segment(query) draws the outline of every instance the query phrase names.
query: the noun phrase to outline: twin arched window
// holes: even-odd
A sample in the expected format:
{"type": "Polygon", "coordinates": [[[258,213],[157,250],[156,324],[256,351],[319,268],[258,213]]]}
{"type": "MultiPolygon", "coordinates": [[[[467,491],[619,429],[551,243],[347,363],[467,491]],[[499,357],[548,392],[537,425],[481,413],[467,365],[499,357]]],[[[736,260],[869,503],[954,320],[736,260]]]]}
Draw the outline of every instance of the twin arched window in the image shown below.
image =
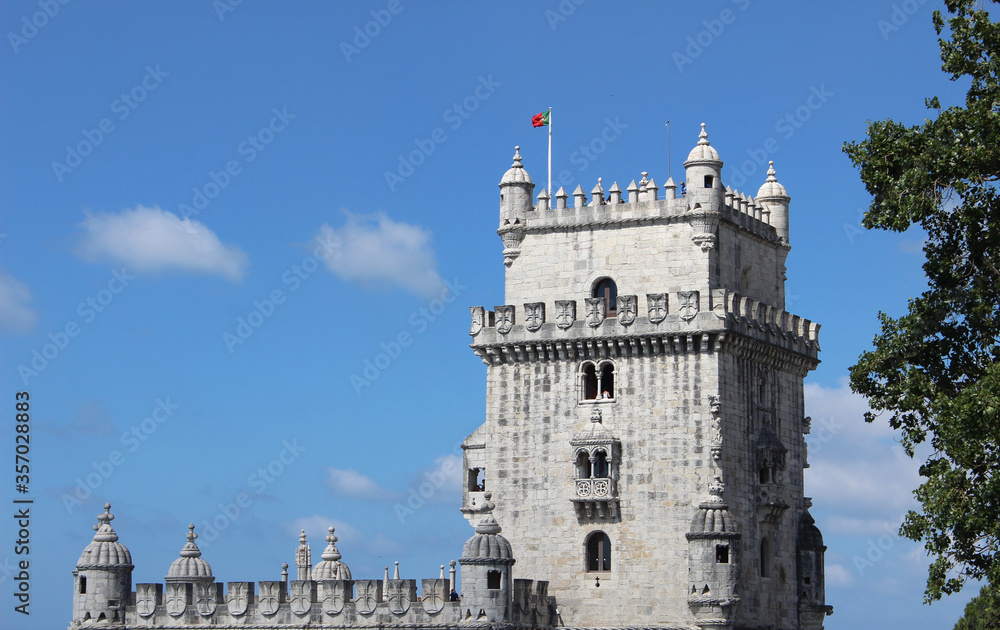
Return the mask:
{"type": "Polygon", "coordinates": [[[598,364],[588,361],[582,365],[581,374],[582,400],[611,399],[615,398],[615,385],[614,364],[609,361],[604,361],[598,364]]]}
{"type": "Polygon", "coordinates": [[[612,462],[608,455],[607,451],[602,448],[598,448],[592,454],[585,450],[581,450],[578,454],[576,460],[576,479],[608,479],[612,477],[612,462]]]}

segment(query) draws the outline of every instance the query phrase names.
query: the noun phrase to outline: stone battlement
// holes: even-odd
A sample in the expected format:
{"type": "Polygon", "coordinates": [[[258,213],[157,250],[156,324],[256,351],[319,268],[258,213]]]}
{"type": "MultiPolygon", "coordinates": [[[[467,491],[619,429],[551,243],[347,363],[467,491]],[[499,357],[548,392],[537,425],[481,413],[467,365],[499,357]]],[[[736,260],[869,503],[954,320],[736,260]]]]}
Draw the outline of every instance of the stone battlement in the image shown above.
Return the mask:
{"type": "MultiPolygon", "coordinates": [[[[461,601],[448,601],[452,586],[447,578],[421,580],[421,597],[417,596],[417,580],[407,579],[261,581],[257,582],[137,584],[125,608],[126,626],[133,627],[249,626],[292,627],[334,625],[341,627],[438,627],[462,622],[463,627],[476,627],[479,610],[473,611],[461,601]]],[[[547,594],[547,582],[534,583],[530,580],[515,580],[511,622],[543,627],[550,625],[554,603],[547,594]]]]}
{"type": "Polygon", "coordinates": [[[704,295],[695,290],[645,295],[645,307],[640,314],[640,296],[618,295],[616,316],[607,316],[603,299],[557,300],[551,304],[541,302],[518,305],[499,305],[491,312],[480,306],[471,307],[473,349],[487,365],[526,360],[578,358],[691,351],[717,349],[728,335],[763,341],[814,361],[818,354],[820,325],[781,309],[724,289],[716,289],[704,295]]]}

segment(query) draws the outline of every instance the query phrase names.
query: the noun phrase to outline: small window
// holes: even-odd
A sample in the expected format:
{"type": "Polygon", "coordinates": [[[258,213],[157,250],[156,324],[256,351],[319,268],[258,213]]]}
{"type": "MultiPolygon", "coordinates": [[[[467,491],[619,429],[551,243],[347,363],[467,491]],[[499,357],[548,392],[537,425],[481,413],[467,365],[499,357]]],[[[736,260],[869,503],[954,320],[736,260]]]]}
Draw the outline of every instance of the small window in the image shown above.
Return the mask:
{"type": "Polygon", "coordinates": [[[610,478],[610,466],[606,452],[602,450],[597,450],[594,456],[594,472],[593,474],[595,478],[610,478]]]}
{"type": "Polygon", "coordinates": [[[704,175],[704,187],[707,188],[713,188],[714,184],[714,176],[710,175],[706,175],[705,177],[704,175]]]}
{"type": "Polygon", "coordinates": [[[592,297],[599,298],[603,298],[605,306],[605,313],[606,317],[616,317],[617,313],[616,309],[617,303],[617,290],[615,282],[609,278],[602,278],[594,286],[592,297]]]}
{"type": "Polygon", "coordinates": [[[79,588],[78,592],[81,594],[86,594],[87,579],[84,575],[79,578],[79,588]]]}
{"type": "Polygon", "coordinates": [[[772,553],[772,548],[769,539],[765,537],[761,540],[760,547],[760,577],[770,577],[771,573],[772,553]]]}
{"type": "Polygon", "coordinates": [[[609,537],[603,532],[598,531],[591,535],[587,542],[587,572],[605,572],[611,570],[611,546],[609,537]]]}
{"type": "Polygon", "coordinates": [[[759,474],[759,479],[761,484],[767,484],[773,482],[773,475],[772,468],[768,466],[765,466],[760,469],[759,474]]]}
{"type": "Polygon", "coordinates": [[[599,386],[596,366],[592,363],[588,363],[584,365],[583,376],[583,396],[585,400],[592,400],[597,399],[599,386]]]}
{"type": "Polygon", "coordinates": [[[587,479],[591,477],[591,464],[589,456],[587,452],[580,452],[577,457],[576,462],[576,471],[577,479],[587,479]]]}
{"type": "Polygon", "coordinates": [[[605,363],[601,369],[601,399],[609,399],[614,398],[614,365],[610,363],[605,363]]]}
{"type": "Polygon", "coordinates": [[[487,588],[490,590],[501,590],[501,572],[496,570],[491,570],[487,572],[487,588]]]}
{"type": "Polygon", "coordinates": [[[468,474],[468,487],[469,491],[485,491],[485,468],[478,467],[469,469],[468,474]]]}
{"type": "Polygon", "coordinates": [[[716,545],[716,563],[725,564],[729,563],[729,545],[716,545]]]}

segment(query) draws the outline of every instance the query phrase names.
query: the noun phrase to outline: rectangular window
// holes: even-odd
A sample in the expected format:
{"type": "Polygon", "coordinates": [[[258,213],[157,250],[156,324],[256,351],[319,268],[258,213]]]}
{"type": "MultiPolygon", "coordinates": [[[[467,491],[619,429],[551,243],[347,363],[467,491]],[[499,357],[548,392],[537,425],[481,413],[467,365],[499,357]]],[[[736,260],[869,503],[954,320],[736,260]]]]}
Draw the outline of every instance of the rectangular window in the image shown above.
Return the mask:
{"type": "Polygon", "coordinates": [[[501,571],[492,570],[487,572],[487,588],[490,590],[499,590],[501,587],[501,571]]]}
{"type": "Polygon", "coordinates": [[[729,563],[729,547],[726,545],[716,545],[716,563],[729,563]]]}
{"type": "Polygon", "coordinates": [[[707,188],[713,188],[714,184],[714,176],[710,175],[706,175],[704,179],[704,187],[707,188]]]}

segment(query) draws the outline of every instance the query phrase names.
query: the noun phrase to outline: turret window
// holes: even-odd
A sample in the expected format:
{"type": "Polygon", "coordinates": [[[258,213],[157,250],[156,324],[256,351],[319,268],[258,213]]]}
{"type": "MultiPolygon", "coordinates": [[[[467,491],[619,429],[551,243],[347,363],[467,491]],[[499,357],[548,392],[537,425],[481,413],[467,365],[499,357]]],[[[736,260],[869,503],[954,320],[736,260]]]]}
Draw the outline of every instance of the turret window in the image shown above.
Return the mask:
{"type": "Polygon", "coordinates": [[[729,563],[729,545],[716,545],[716,563],[725,564],[729,563]]]}
{"type": "Polygon", "coordinates": [[[611,570],[611,544],[608,535],[603,532],[598,531],[593,533],[588,539],[586,544],[587,554],[587,572],[606,572],[611,570]]]}
{"type": "Polygon", "coordinates": [[[468,490],[473,492],[485,490],[485,468],[479,467],[469,469],[468,474],[468,490]]]}
{"type": "Polygon", "coordinates": [[[617,305],[617,288],[615,282],[609,278],[602,278],[595,283],[592,297],[603,299],[605,306],[605,317],[616,317],[617,313],[616,309],[617,305]]]}
{"type": "Polygon", "coordinates": [[[78,592],[81,594],[86,594],[86,577],[82,575],[79,579],[79,588],[78,592]]]}
{"type": "Polygon", "coordinates": [[[496,570],[491,570],[487,572],[487,588],[490,590],[501,590],[501,572],[496,570]]]}
{"type": "Polygon", "coordinates": [[[710,175],[705,175],[704,178],[704,187],[707,188],[713,188],[714,186],[714,176],[710,175]]]}

